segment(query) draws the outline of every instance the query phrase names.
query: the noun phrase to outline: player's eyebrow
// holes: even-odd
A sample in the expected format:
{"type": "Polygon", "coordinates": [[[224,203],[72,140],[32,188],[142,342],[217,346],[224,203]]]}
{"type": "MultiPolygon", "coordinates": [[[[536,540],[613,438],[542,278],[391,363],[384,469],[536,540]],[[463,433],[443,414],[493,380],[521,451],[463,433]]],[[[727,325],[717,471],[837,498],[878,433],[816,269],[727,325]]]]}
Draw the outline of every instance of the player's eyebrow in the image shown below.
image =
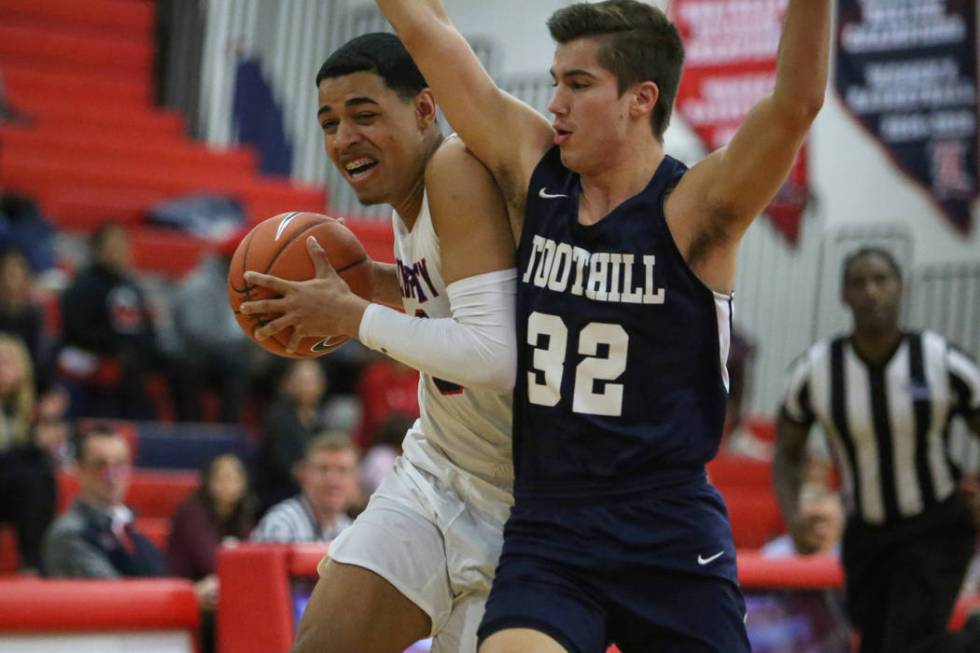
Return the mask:
{"type": "MultiPolygon", "coordinates": [[[[371,104],[376,106],[380,106],[376,100],[366,96],[364,97],[356,97],[348,99],[344,102],[344,106],[348,108],[365,104],[371,104]]],[[[333,110],[331,105],[322,105],[318,111],[317,115],[318,117],[324,113],[330,112],[333,110]]]]}
{"type": "MultiPolygon", "coordinates": [[[[570,69],[561,72],[560,76],[565,79],[578,76],[585,76],[596,80],[596,75],[584,69],[570,69]]],[[[549,72],[553,79],[557,79],[558,77],[553,68],[549,72]]]]}

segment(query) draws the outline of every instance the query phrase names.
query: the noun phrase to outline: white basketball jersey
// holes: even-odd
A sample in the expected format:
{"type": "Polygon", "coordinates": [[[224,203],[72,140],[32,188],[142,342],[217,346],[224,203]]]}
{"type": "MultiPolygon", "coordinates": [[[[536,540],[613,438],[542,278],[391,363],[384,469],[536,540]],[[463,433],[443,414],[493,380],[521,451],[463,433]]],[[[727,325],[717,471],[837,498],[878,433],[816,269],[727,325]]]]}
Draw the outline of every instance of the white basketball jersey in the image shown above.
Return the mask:
{"type": "MultiPolygon", "coordinates": [[[[403,446],[404,455],[411,463],[447,483],[479,507],[499,513],[501,503],[510,504],[513,476],[511,447],[512,411],[512,392],[496,393],[485,390],[466,388],[421,373],[418,396],[421,416],[406,436],[403,446]]],[[[432,318],[451,318],[450,304],[442,274],[439,240],[432,224],[427,197],[425,193],[418,217],[410,232],[396,211],[393,215],[394,250],[403,306],[407,315],[432,318]]]]}

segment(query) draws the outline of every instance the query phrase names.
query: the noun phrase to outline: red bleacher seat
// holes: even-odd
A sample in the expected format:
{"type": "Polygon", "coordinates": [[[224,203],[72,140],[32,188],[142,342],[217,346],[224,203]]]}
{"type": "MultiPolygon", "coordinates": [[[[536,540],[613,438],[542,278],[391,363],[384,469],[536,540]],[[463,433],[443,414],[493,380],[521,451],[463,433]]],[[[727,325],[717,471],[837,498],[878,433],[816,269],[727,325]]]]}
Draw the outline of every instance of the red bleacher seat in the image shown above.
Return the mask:
{"type": "Polygon", "coordinates": [[[0,575],[5,575],[15,573],[19,567],[19,557],[15,531],[12,526],[4,524],[0,524],[0,575]]]}
{"type": "Polygon", "coordinates": [[[730,487],[741,488],[753,488],[761,490],[769,490],[772,486],[772,480],[771,463],[739,456],[719,455],[712,461],[707,466],[710,481],[722,491],[730,487]]]}
{"type": "Polygon", "coordinates": [[[0,0],[0,23],[13,26],[42,26],[55,29],[69,29],[76,32],[125,40],[150,41],[153,35],[155,6],[151,3],[120,0],[87,0],[83,3],[76,0],[0,0]]]}
{"type": "Polygon", "coordinates": [[[15,64],[43,64],[58,68],[66,61],[71,61],[72,72],[83,74],[113,72],[146,76],[151,74],[153,66],[153,52],[149,42],[82,35],[75,32],[48,28],[6,25],[0,25],[0,68],[15,64]]]}
{"type": "Polygon", "coordinates": [[[756,549],[786,530],[774,495],[770,489],[762,490],[751,488],[728,488],[722,492],[727,505],[736,547],[740,549],[756,549]]]}

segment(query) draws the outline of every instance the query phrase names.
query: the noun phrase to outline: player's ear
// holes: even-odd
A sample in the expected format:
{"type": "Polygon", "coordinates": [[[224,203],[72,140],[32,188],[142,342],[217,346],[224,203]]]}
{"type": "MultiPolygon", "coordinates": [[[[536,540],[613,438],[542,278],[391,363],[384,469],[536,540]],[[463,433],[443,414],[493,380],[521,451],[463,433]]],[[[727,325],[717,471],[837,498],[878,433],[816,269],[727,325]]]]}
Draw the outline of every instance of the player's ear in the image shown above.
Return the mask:
{"type": "Polygon", "coordinates": [[[635,85],[630,91],[632,95],[630,105],[630,113],[636,117],[643,117],[652,114],[659,98],[659,87],[654,81],[645,81],[635,85]]]}
{"type": "Polygon", "coordinates": [[[423,131],[436,121],[437,113],[437,105],[433,93],[429,88],[425,88],[417,94],[414,100],[417,124],[419,129],[423,131]]]}

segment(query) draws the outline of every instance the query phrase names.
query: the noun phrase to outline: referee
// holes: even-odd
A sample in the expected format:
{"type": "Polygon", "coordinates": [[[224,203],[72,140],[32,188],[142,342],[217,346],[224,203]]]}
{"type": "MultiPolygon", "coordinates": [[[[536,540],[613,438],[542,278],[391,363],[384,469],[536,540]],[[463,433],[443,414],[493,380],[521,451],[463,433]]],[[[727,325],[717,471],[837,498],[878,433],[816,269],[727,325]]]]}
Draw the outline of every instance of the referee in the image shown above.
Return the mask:
{"type": "Polygon", "coordinates": [[[902,281],[900,268],[890,252],[876,248],[862,248],[848,257],[843,265],[842,298],[853,314],[853,333],[814,344],[794,365],[778,422],[774,474],[775,493],[799,553],[814,552],[814,527],[798,511],[805,447],[811,425],[817,421],[827,433],[843,483],[847,520],[842,551],[849,616],[861,636],[861,653],[955,653],[980,650],[970,633],[947,634],[946,626],[975,546],[975,502],[960,491],[960,470],[949,454],[950,421],[960,414],[974,433],[980,435],[980,370],[970,357],[935,333],[901,331],[899,321],[902,281]]]}

